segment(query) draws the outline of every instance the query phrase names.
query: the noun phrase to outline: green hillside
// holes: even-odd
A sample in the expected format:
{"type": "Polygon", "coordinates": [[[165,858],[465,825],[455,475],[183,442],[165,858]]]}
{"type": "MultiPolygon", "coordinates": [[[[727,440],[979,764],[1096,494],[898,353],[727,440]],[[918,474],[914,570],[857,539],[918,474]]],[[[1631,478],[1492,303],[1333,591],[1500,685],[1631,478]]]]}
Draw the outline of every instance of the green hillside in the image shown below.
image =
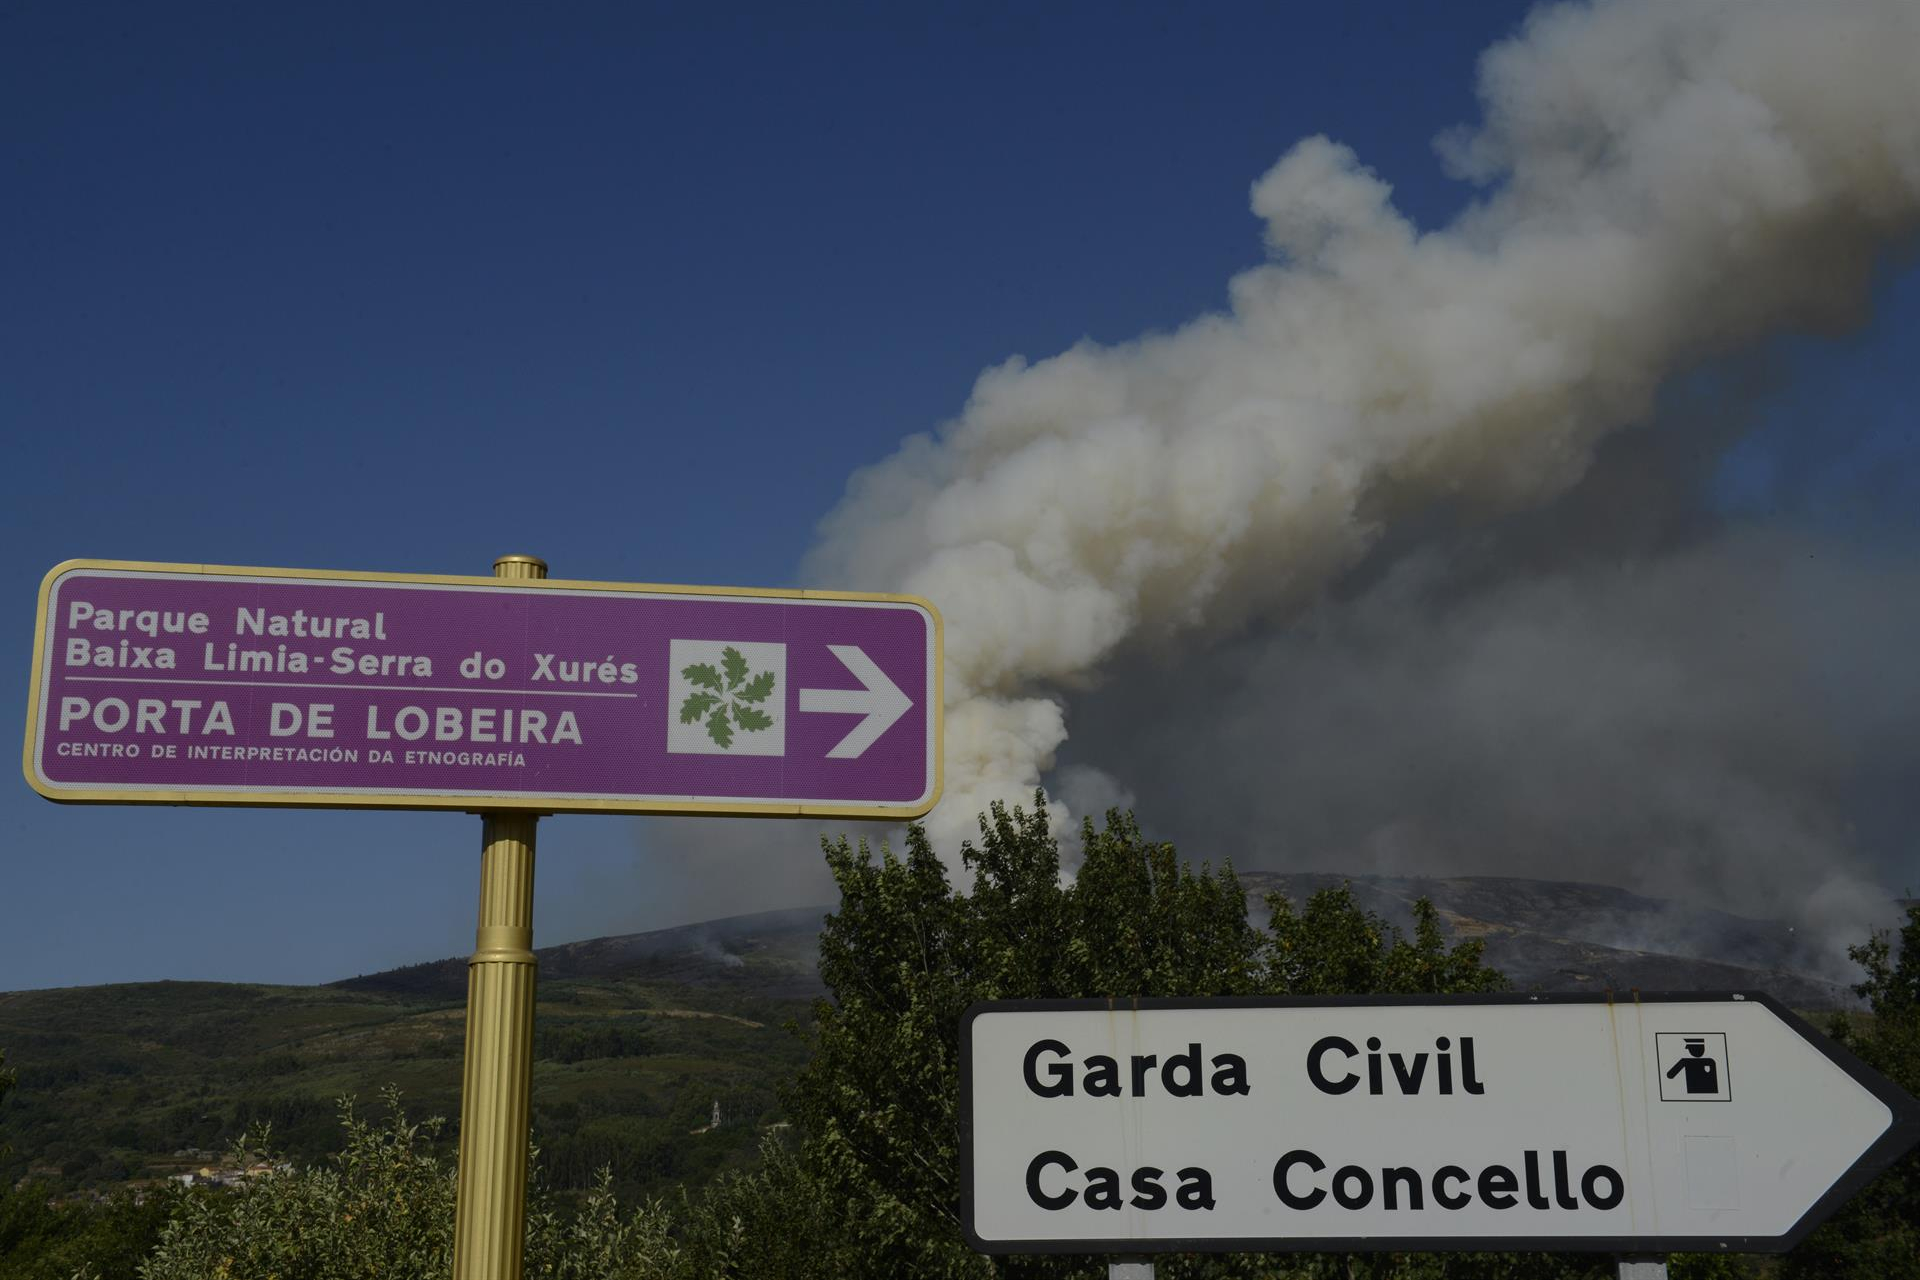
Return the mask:
{"type": "MultiPolygon", "coordinates": [[[[216,1166],[226,1147],[254,1125],[271,1123],[274,1147],[302,1162],[327,1154],[339,1144],[338,1099],[357,1095],[363,1112],[378,1112],[377,1093],[397,1084],[410,1115],[446,1115],[442,1144],[456,1141],[465,1002],[445,995],[369,990],[363,986],[301,987],[164,982],[0,994],[0,1048],[20,1078],[0,1117],[0,1176],[8,1184],[30,1172],[70,1191],[97,1189],[216,1166]]],[[[804,1061],[802,1046],[785,1024],[807,1014],[807,1001],[792,995],[792,966],[772,957],[748,956],[696,982],[663,982],[643,976],[543,980],[536,1019],[533,1120],[545,1176],[558,1188],[584,1187],[599,1166],[611,1165],[624,1199],[702,1180],[754,1153],[761,1128],[779,1121],[776,1087],[804,1061]],[[723,1124],[708,1127],[717,1099],[723,1124]]]]}

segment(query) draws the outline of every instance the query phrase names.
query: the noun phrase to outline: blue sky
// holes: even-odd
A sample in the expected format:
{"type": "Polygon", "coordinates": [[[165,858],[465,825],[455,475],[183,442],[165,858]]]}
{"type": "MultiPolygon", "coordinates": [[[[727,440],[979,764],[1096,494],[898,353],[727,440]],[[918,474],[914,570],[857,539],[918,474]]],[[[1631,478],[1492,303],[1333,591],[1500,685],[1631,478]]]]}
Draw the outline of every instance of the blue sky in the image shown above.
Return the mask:
{"type": "MultiPolygon", "coordinates": [[[[975,375],[991,362],[1171,327],[1224,302],[1226,279],[1263,255],[1247,188],[1297,138],[1321,131],[1353,147],[1422,226],[1446,220],[1470,194],[1442,175],[1432,136],[1472,116],[1475,54],[1516,25],[1523,4],[1356,5],[575,6],[13,6],[0,16],[0,419],[6,443],[5,708],[22,725],[35,588],[49,566],[73,556],[450,573],[484,572],[498,552],[534,551],[567,578],[786,585],[850,472],[957,414],[975,375]]],[[[0,989],[165,978],[314,982],[471,950],[480,821],[467,816],[53,806],[16,781],[0,798],[8,849],[0,890],[0,989]]],[[[1920,271],[1890,263],[1867,330],[1779,343],[1783,388],[1720,467],[1701,501],[1744,518],[1822,522],[1861,545],[1911,544],[1919,460],[1911,427],[1920,271]]],[[[668,821],[568,816],[543,825],[536,939],[542,943],[681,922],[684,905],[645,865],[668,821]]],[[[812,830],[769,831],[814,860],[812,830]]]]}

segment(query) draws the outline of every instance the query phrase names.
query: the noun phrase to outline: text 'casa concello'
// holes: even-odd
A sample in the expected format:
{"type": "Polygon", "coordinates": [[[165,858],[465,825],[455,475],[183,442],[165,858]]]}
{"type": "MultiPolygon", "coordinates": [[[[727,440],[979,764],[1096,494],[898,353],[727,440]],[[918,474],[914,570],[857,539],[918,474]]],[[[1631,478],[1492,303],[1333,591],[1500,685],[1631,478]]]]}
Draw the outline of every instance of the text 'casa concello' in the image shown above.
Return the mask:
{"type": "MultiPolygon", "coordinates": [[[[1258,1195],[1298,1213],[1374,1210],[1423,1214],[1456,1212],[1477,1204],[1491,1210],[1547,1213],[1610,1212],[1624,1200],[1625,1182],[1619,1170],[1601,1160],[1583,1164],[1570,1149],[1528,1148],[1512,1152],[1512,1159],[1467,1167],[1432,1154],[1387,1163],[1354,1161],[1284,1142],[1284,1123],[1277,1134],[1248,1129],[1276,1149],[1268,1185],[1255,1189],[1217,1186],[1213,1171],[1198,1163],[1172,1170],[1145,1161],[1127,1170],[1083,1162],[1068,1151],[1048,1148],[1035,1154],[1026,1167],[1025,1190],[1034,1206],[1053,1212],[1073,1208],[1204,1213],[1216,1209],[1223,1195],[1258,1195]]],[[[1291,1061],[1250,1065],[1246,1054],[1211,1050],[1198,1040],[1169,1055],[1080,1053],[1062,1039],[1034,1040],[1022,1058],[1022,1079],[1031,1096],[1052,1101],[1085,1098],[1165,1099],[1165,1106],[1194,1105],[1210,1096],[1229,1105],[1256,1096],[1261,1068],[1296,1095],[1301,1083],[1322,1096],[1360,1107],[1377,1098],[1419,1096],[1459,1108],[1481,1108],[1496,1082],[1483,1077],[1472,1036],[1438,1036],[1428,1046],[1395,1046],[1380,1036],[1366,1036],[1361,1043],[1333,1034],[1316,1039],[1291,1061]]]]}

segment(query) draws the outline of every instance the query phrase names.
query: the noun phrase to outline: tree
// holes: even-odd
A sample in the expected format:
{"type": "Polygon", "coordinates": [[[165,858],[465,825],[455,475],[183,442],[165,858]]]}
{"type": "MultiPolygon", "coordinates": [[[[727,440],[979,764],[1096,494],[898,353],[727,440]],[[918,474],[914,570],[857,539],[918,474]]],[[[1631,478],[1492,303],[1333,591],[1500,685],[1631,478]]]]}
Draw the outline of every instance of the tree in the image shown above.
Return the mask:
{"type": "MultiPolygon", "coordinates": [[[[1498,973],[1481,965],[1478,941],[1446,946],[1431,904],[1419,903],[1412,939],[1360,906],[1344,886],[1315,895],[1300,913],[1280,897],[1270,897],[1268,930],[1248,921],[1246,895],[1230,865],[1193,870],[1169,844],[1145,839],[1132,815],[1110,811],[1104,827],[1083,826],[1084,861],[1072,883],[1062,884],[1059,848],[1039,802],[1032,811],[995,805],[981,820],[981,840],[960,850],[973,887],[956,891],[921,827],[909,827],[904,856],[839,841],[825,847],[842,899],[821,936],[821,974],[832,996],[817,1007],[811,1057],[787,1099],[805,1140],[794,1177],[817,1197],[811,1223],[830,1222],[831,1259],[788,1258],[789,1274],[950,1277],[1105,1275],[1105,1261],[1092,1258],[983,1259],[966,1246],[959,1233],[958,1028],[965,1007],[981,999],[1478,992],[1503,985],[1498,973]]],[[[1320,1274],[1318,1260],[1242,1258],[1167,1260],[1163,1276],[1320,1274]]],[[[1392,1256],[1325,1260],[1326,1274],[1443,1275],[1461,1259],[1428,1261],[1416,1272],[1392,1256]]],[[[1487,1275],[1579,1274],[1579,1269],[1536,1261],[1487,1275]]]]}
{"type": "MultiPolygon", "coordinates": [[[[339,1105],[347,1144],[330,1166],[275,1173],[251,1180],[237,1190],[203,1193],[182,1199],[141,1273],[148,1280],[225,1275],[234,1277],[376,1275],[423,1280],[445,1274],[451,1259],[453,1179],[428,1148],[440,1122],[408,1123],[396,1093],[386,1094],[391,1118],[382,1126],[357,1118],[350,1098],[339,1105]]],[[[271,1132],[253,1131],[232,1152],[233,1162],[245,1166],[270,1150],[271,1132]]]]}
{"type": "MultiPolygon", "coordinates": [[[[14,1072],[5,1067],[5,1052],[0,1049],[0,1103],[4,1103],[6,1097],[14,1087],[17,1077],[14,1072]]],[[[0,1141],[0,1158],[11,1153],[11,1147],[0,1141]]]]}
{"type": "MultiPolygon", "coordinates": [[[[1788,1257],[1785,1272],[1789,1277],[1867,1277],[1910,1280],[1920,1276],[1920,1153],[1910,1152],[1857,1195],[1788,1257]]],[[[1866,975],[1853,989],[1869,1003],[1869,1018],[1834,1017],[1829,1032],[1868,1064],[1911,1093],[1920,1094],[1920,904],[1910,904],[1896,955],[1887,931],[1875,931],[1864,944],[1849,948],[1849,954],[1866,975]]]]}
{"type": "MultiPolygon", "coordinates": [[[[348,1098],[339,1105],[345,1148],[326,1165],[297,1170],[286,1164],[237,1188],[180,1193],[170,1205],[171,1216],[140,1272],[142,1280],[258,1280],[378,1276],[394,1280],[444,1280],[452,1264],[456,1184],[454,1166],[431,1149],[442,1120],[409,1121],[391,1087],[381,1095],[389,1115],[381,1123],[361,1119],[348,1098]]],[[[572,1215],[563,1213],[539,1174],[537,1158],[527,1208],[525,1273],[530,1280],[690,1280],[695,1275],[668,1234],[672,1217],[655,1204],[624,1212],[613,1193],[610,1175],[603,1172],[572,1215]]],[[[232,1154],[237,1163],[252,1159],[266,1147],[270,1134],[250,1135],[232,1154]]]]}
{"type": "Polygon", "coordinates": [[[173,1197],[169,1194],[120,1192],[99,1203],[50,1203],[48,1185],[37,1180],[27,1180],[16,1186],[0,1188],[0,1280],[44,1280],[48,1277],[83,1277],[87,1280],[135,1280],[142,1258],[151,1250],[165,1223],[173,1197]]]}
{"type": "MultiPolygon", "coordinates": [[[[34,1280],[46,1276],[83,1276],[91,1280],[132,1280],[140,1259],[156,1241],[169,1210],[164,1196],[141,1197],[124,1191],[97,1203],[59,1203],[51,1200],[49,1186],[30,1176],[13,1185],[0,1184],[0,1280],[34,1280]]],[[[0,1103],[13,1088],[18,1080],[0,1052],[0,1103]]],[[[0,1142],[0,1157],[10,1150],[0,1142]]]]}

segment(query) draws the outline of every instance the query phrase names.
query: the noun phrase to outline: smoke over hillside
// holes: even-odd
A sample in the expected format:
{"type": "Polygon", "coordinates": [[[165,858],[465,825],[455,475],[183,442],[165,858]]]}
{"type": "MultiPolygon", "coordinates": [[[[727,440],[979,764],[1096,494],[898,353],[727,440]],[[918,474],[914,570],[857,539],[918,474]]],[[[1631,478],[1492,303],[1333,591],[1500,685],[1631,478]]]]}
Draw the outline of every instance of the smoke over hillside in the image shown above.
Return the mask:
{"type": "Polygon", "coordinates": [[[1920,759],[1920,680],[1910,656],[1920,642],[1920,564],[1862,562],[1814,536],[1689,520],[1654,501],[1629,498],[1653,448],[1685,438],[1665,430],[1609,445],[1575,502],[1495,526],[1430,538],[1342,596],[1321,601],[1292,620],[1221,644],[1192,669],[1139,656],[1119,661],[1109,687],[1074,703],[1077,736],[1107,746],[1099,761],[1135,783],[1141,810],[1191,849],[1232,853],[1238,863],[1412,874],[1535,876],[1626,885],[1651,895],[1703,899],[1739,913],[1786,916],[1836,941],[1858,942],[1862,924],[1881,920],[1903,868],[1873,863],[1871,849],[1908,852],[1909,784],[1920,759]]]}
{"type": "MultiPolygon", "coordinates": [[[[1860,322],[1876,257],[1913,231],[1920,208],[1920,9],[1906,0],[1626,0],[1541,8],[1479,67],[1483,123],[1440,139],[1450,171],[1484,191],[1451,225],[1422,233],[1395,210],[1387,180],[1333,139],[1301,140],[1251,186],[1271,261],[1230,281],[1230,309],[1168,333],[987,369],[960,417],[854,477],[807,563],[806,581],[926,594],[948,619],[948,787],[934,827],[951,849],[987,802],[1053,782],[1052,797],[1127,795],[1129,758],[1176,811],[1203,795],[1285,809],[1295,843],[1379,844],[1394,815],[1503,807],[1479,775],[1458,759],[1444,724],[1477,727],[1489,741],[1551,726],[1537,770],[1581,768],[1607,776],[1593,805],[1673,809],[1709,845],[1803,843],[1780,860],[1804,862],[1833,841],[1774,774],[1800,769],[1759,726],[1753,767],[1712,758],[1743,706],[1742,670],[1792,667],[1782,656],[1722,660],[1746,631],[1686,623],[1699,611],[1849,610],[1912,579],[1848,584],[1834,601],[1769,594],[1779,548],[1732,546],[1726,582],[1705,552],[1671,560],[1652,582],[1610,581],[1602,569],[1499,580],[1450,613],[1410,608],[1441,572],[1417,554],[1350,605],[1328,602],[1442,509],[1458,524],[1541,507],[1580,483],[1608,435],[1652,419],[1663,381],[1781,329],[1832,331],[1860,322]],[[1651,793],[1639,744],[1666,733],[1707,756],[1651,793]],[[1094,747],[1057,775],[1072,709],[1109,707],[1094,747]],[[1355,795],[1376,752],[1398,758],[1395,784],[1431,798],[1355,795]],[[1195,705],[1224,730],[1193,755],[1154,751],[1195,723],[1195,705]],[[1631,691],[1612,715],[1589,716],[1577,688],[1615,679],[1631,691]],[[1378,682],[1359,725],[1344,715],[1340,691],[1378,682]],[[1269,789],[1248,776],[1256,760],[1296,777],[1269,789]],[[1503,623],[1521,613],[1539,620],[1530,635],[1503,623]],[[1534,700],[1548,686],[1569,690],[1560,703],[1534,700]],[[1441,638],[1408,634],[1437,619],[1441,638]]],[[[1465,824],[1478,840],[1504,828],[1506,847],[1535,849],[1572,814],[1510,812],[1465,824]]]]}

